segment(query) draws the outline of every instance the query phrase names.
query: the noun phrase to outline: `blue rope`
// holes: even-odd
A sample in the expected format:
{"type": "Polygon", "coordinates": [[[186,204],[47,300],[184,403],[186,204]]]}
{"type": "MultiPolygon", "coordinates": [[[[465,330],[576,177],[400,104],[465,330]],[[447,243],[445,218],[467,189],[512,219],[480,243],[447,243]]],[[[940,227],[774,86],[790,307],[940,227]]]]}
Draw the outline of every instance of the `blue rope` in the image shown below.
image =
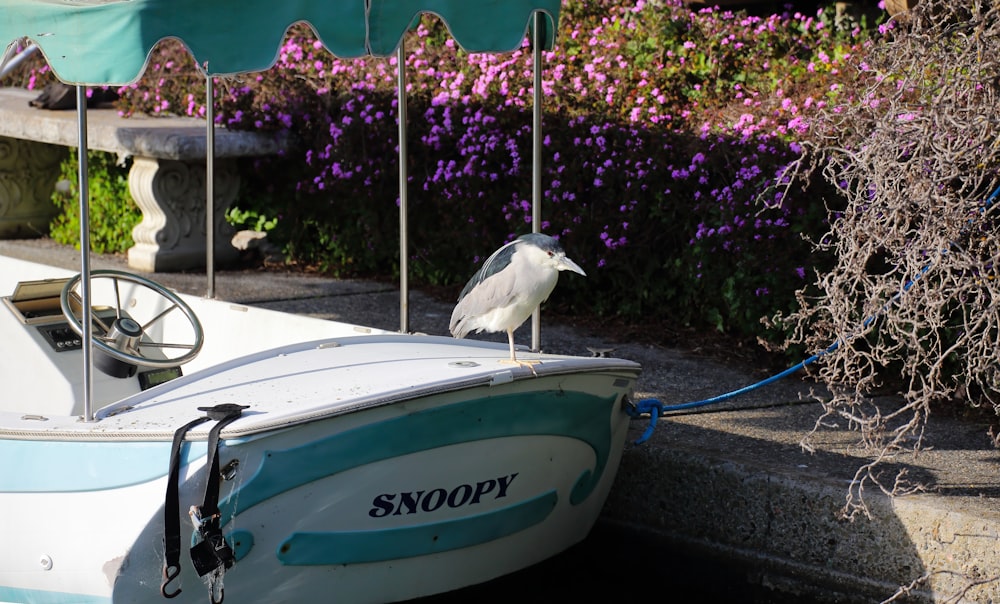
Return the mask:
{"type": "MultiPolygon", "coordinates": [[[[797,364],[769,377],[747,386],[711,398],[685,403],[666,405],[654,398],[643,399],[637,402],[634,407],[627,407],[627,413],[633,418],[640,418],[648,413],[650,419],[649,425],[643,433],[633,444],[637,445],[642,444],[651,437],[660,416],[667,413],[698,408],[717,404],[771,384],[786,377],[802,370],[824,356],[837,350],[840,345],[840,339],[822,351],[811,356],[797,364]]],[[[932,266],[932,262],[926,265],[911,279],[906,282],[901,291],[897,293],[876,313],[862,321],[862,329],[867,328],[881,315],[913,287],[916,282],[927,273],[932,266]]],[[[979,212],[984,213],[1000,195],[999,186],[988,198],[979,212]]],[[[974,219],[969,219],[970,225],[974,219]]]]}

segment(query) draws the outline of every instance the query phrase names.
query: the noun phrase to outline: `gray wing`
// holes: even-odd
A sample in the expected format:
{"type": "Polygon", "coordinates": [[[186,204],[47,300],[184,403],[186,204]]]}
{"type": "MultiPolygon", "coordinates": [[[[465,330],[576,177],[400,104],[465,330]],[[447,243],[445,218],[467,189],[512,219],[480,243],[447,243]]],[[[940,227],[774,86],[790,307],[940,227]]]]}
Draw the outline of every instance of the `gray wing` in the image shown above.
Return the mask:
{"type": "Polygon", "coordinates": [[[449,328],[452,334],[460,338],[473,331],[479,329],[475,322],[480,316],[496,308],[508,305],[512,299],[515,280],[513,272],[502,273],[503,269],[510,265],[515,249],[516,240],[503,246],[491,255],[465,286],[453,311],[449,328]]]}
{"type": "Polygon", "coordinates": [[[520,239],[515,239],[496,250],[483,264],[465,286],[459,296],[458,301],[461,302],[467,295],[470,291],[490,277],[498,273],[510,264],[512,257],[516,250],[515,245],[520,239]]]}
{"type": "Polygon", "coordinates": [[[514,289],[516,278],[511,271],[494,274],[478,284],[465,296],[458,302],[453,311],[449,327],[452,334],[460,338],[473,331],[482,331],[484,327],[480,320],[490,311],[510,305],[515,298],[514,289]]]}

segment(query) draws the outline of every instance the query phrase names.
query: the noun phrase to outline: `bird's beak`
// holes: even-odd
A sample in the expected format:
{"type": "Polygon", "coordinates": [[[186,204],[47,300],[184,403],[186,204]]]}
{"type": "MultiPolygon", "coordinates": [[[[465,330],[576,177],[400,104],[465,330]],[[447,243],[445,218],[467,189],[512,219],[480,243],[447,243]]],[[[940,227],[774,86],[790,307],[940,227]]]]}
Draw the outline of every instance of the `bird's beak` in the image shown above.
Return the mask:
{"type": "Polygon", "coordinates": [[[569,258],[564,256],[565,257],[560,258],[559,262],[556,267],[559,271],[568,270],[578,273],[583,276],[586,276],[586,274],[582,268],[569,258]]]}

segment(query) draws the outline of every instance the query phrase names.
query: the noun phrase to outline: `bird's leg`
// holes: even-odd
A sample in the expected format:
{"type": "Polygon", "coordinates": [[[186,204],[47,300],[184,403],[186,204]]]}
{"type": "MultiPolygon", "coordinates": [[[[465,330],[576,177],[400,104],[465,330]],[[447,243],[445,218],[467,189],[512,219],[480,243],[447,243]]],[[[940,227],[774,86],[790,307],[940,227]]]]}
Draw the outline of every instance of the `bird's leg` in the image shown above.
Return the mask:
{"type": "Polygon", "coordinates": [[[509,343],[510,355],[510,359],[502,359],[498,362],[507,363],[529,368],[537,378],[537,374],[534,368],[534,364],[539,364],[542,362],[538,360],[519,360],[516,358],[513,331],[513,329],[508,329],[507,331],[509,343]]]}

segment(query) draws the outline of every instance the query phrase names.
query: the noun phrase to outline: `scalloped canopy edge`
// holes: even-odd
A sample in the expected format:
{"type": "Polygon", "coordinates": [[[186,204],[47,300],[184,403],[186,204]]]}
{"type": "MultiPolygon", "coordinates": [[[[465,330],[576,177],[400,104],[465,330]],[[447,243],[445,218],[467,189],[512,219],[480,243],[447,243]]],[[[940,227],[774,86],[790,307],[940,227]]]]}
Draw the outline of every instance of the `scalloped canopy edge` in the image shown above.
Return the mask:
{"type": "Polygon", "coordinates": [[[206,75],[224,75],[265,70],[274,65],[287,30],[296,23],[307,23],[330,52],[341,58],[393,55],[414,19],[426,12],[442,18],[457,43],[467,52],[510,52],[520,47],[533,22],[535,11],[544,14],[546,47],[553,47],[561,0],[393,0],[211,0],[0,0],[0,40],[8,44],[30,39],[40,48],[56,76],[65,83],[80,85],[123,85],[139,79],[157,42],[171,38],[181,40],[206,75]]]}

